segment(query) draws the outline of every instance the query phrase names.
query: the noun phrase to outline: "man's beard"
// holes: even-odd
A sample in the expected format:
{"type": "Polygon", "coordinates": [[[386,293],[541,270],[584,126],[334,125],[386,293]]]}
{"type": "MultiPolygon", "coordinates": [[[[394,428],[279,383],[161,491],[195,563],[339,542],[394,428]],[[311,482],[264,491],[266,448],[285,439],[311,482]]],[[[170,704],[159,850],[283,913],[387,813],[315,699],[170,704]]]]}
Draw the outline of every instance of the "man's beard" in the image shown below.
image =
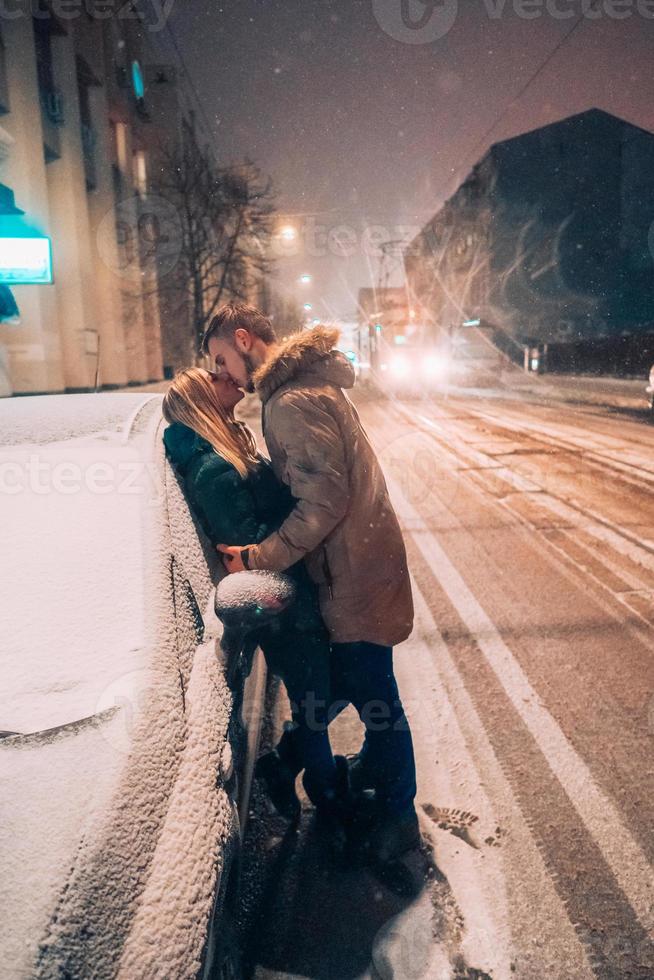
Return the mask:
{"type": "Polygon", "coordinates": [[[255,387],[252,379],[256,368],[252,357],[247,353],[242,353],[242,358],[246,373],[247,380],[245,386],[245,390],[249,393],[254,393],[255,387]]]}

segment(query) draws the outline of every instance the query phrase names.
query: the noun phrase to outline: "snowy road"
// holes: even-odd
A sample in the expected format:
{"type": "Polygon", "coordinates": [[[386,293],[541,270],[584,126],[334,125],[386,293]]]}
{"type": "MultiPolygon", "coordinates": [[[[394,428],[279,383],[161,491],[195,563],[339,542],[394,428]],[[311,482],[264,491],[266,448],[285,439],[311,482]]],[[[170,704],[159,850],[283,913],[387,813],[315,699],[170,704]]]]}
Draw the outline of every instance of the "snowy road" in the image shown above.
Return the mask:
{"type": "MultiPolygon", "coordinates": [[[[509,400],[467,398],[435,403],[359,399],[361,417],[379,453],[405,533],[416,594],[416,625],[412,638],[397,650],[397,673],[414,731],[424,832],[444,879],[406,908],[387,911],[396,932],[394,968],[384,972],[374,954],[380,936],[351,925],[367,949],[379,974],[360,970],[364,952],[335,968],[326,951],[321,968],[293,963],[293,917],[281,916],[278,970],[319,977],[386,975],[399,978],[490,975],[494,978],[644,978],[654,976],[654,761],[654,496],[654,429],[626,413],[509,400]],[[421,935],[440,947],[428,964],[421,951],[421,935]]],[[[279,880],[295,907],[312,900],[310,873],[302,861],[304,882],[290,869],[279,880]]],[[[357,729],[350,719],[339,735],[341,747],[356,750],[357,729]]],[[[322,941],[329,945],[329,930],[323,926],[322,941]]]]}

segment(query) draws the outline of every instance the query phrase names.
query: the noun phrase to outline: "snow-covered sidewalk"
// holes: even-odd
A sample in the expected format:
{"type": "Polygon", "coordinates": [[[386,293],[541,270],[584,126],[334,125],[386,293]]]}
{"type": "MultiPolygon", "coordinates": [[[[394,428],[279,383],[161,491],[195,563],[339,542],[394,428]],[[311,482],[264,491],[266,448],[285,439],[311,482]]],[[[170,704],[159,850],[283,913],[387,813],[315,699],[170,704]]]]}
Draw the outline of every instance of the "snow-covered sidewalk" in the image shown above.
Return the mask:
{"type": "Polygon", "coordinates": [[[513,391],[539,396],[553,401],[574,402],[617,408],[623,408],[646,411],[648,407],[648,397],[646,393],[647,379],[626,379],[580,375],[548,374],[544,375],[528,374],[516,371],[505,377],[506,387],[513,391]]]}

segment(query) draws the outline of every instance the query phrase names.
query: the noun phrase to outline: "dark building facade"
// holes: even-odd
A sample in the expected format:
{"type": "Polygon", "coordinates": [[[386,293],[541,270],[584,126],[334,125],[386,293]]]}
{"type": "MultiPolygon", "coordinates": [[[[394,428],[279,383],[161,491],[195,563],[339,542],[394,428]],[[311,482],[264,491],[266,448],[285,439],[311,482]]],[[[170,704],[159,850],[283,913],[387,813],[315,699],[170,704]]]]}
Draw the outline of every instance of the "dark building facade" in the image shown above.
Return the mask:
{"type": "Polygon", "coordinates": [[[495,328],[497,337],[507,349],[530,343],[573,344],[654,332],[654,135],[602,111],[594,109],[492,146],[461,186],[409,246],[406,255],[407,279],[413,302],[436,336],[467,319],[478,317],[495,328]]]}

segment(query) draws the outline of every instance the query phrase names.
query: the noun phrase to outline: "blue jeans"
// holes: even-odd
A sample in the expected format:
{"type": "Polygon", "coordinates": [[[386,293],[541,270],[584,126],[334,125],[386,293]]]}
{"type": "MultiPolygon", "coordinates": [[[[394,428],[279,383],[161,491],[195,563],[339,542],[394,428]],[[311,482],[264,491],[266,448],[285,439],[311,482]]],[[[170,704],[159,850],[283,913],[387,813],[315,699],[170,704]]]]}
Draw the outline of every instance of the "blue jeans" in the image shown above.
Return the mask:
{"type": "MultiPolygon", "coordinates": [[[[331,645],[331,690],[326,722],[321,691],[314,687],[315,705],[299,713],[304,723],[284,733],[278,747],[281,756],[296,772],[301,770],[300,759],[307,756],[307,742],[313,742],[313,755],[321,744],[319,733],[324,723],[330,723],[349,703],[355,707],[366,729],[363,745],[360,752],[361,763],[375,788],[378,801],[390,812],[400,814],[412,809],[416,790],[416,773],[411,733],[400,698],[393,670],[392,648],[364,642],[331,645]]],[[[326,775],[329,770],[323,757],[323,766],[313,767],[326,775]]]]}
{"type": "Polygon", "coordinates": [[[393,648],[365,642],[331,644],[331,719],[350,703],[355,707],[366,729],[363,743],[359,756],[366,773],[375,786],[377,800],[389,811],[398,814],[412,809],[416,791],[416,772],[411,732],[400,698],[393,668],[393,648]]]}

